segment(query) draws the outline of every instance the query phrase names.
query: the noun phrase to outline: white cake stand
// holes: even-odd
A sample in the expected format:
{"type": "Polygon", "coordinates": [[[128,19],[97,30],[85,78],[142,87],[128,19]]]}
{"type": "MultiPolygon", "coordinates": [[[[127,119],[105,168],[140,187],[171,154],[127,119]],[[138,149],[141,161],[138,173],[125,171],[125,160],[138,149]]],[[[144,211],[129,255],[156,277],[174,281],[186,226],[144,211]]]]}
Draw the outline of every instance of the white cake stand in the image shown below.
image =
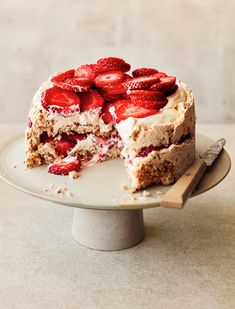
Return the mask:
{"type": "MultiPolygon", "coordinates": [[[[160,197],[171,187],[154,186],[147,190],[151,196],[145,197],[142,191],[132,196],[126,191],[121,188],[121,184],[128,184],[128,178],[121,159],[115,159],[109,160],[83,170],[80,177],[75,180],[65,176],[57,176],[48,174],[46,166],[29,169],[24,165],[24,138],[22,134],[14,137],[0,146],[0,174],[1,178],[14,187],[20,190],[43,199],[68,206],[74,207],[72,231],[73,237],[81,244],[90,248],[101,250],[120,250],[133,246],[141,241],[144,237],[143,208],[160,207],[160,197]],[[60,188],[67,188],[63,194],[58,193],[60,188]]],[[[230,169],[231,163],[228,153],[224,150],[221,154],[212,167],[208,169],[206,173],[194,191],[193,196],[198,195],[210,189],[220,182],[228,173],[230,169]]],[[[202,153],[213,141],[208,137],[198,134],[197,137],[197,154],[202,153]]]]}

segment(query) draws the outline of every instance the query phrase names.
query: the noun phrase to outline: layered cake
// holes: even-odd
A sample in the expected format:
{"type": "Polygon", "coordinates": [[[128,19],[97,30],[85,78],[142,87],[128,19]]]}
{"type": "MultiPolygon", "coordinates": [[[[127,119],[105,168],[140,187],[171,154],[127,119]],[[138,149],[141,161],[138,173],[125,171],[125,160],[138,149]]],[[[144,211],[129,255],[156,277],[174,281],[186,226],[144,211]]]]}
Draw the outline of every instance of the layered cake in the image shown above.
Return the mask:
{"type": "Polygon", "coordinates": [[[195,120],[194,101],[192,92],[187,85],[176,78],[154,68],[137,68],[129,75],[130,65],[120,58],[109,57],[100,59],[94,64],[88,64],[63,72],[56,73],[43,83],[34,96],[29,111],[29,121],[26,131],[26,165],[31,168],[47,163],[49,173],[57,175],[71,175],[75,177],[84,166],[89,166],[111,158],[121,157],[128,173],[132,192],[154,184],[168,185],[176,181],[193,162],[195,158],[195,120]]]}

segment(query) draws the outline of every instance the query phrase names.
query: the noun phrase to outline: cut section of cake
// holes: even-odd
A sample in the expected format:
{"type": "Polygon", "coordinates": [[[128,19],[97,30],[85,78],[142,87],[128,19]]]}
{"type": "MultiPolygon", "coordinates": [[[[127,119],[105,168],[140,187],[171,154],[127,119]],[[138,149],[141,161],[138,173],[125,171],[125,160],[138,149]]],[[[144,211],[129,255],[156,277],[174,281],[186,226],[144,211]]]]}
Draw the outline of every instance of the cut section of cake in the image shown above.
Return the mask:
{"type": "Polygon", "coordinates": [[[71,172],[76,172],[82,168],[112,158],[121,157],[128,172],[132,192],[141,189],[153,184],[162,184],[167,185],[176,181],[195,160],[195,115],[193,94],[187,85],[175,78],[153,68],[139,68],[132,71],[132,76],[126,73],[130,70],[130,65],[120,58],[110,57],[98,60],[96,64],[83,65],[78,68],[55,74],[42,84],[34,96],[29,111],[29,121],[26,131],[26,157],[25,162],[28,167],[34,167],[44,164],[48,164],[48,172],[57,175],[67,175],[71,172]]]}

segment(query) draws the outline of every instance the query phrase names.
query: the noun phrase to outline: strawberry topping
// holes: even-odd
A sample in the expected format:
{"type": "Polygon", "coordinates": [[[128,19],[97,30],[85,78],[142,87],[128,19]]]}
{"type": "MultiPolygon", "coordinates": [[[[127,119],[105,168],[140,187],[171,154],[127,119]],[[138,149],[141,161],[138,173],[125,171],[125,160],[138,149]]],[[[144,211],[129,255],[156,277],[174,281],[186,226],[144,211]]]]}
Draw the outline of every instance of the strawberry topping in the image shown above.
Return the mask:
{"type": "Polygon", "coordinates": [[[123,81],[124,77],[124,73],[122,71],[118,70],[112,70],[114,71],[110,71],[103,73],[99,74],[95,79],[95,85],[98,87],[105,87],[114,85],[119,84],[123,81]]]}
{"type": "Polygon", "coordinates": [[[131,99],[134,98],[146,100],[157,100],[162,101],[160,100],[165,100],[165,98],[162,92],[157,91],[145,90],[133,90],[129,91],[129,94],[128,94],[131,99]]]}
{"type": "Polygon", "coordinates": [[[116,101],[124,98],[125,94],[113,94],[109,93],[109,92],[108,88],[107,91],[105,88],[102,88],[101,87],[100,92],[106,101],[116,101]]]}
{"type": "Polygon", "coordinates": [[[103,107],[103,112],[101,117],[106,124],[110,124],[109,123],[113,122],[113,117],[111,113],[110,112],[110,108],[113,107],[114,107],[115,110],[123,104],[127,103],[126,102],[126,101],[130,102],[128,101],[130,100],[119,100],[112,103],[106,104],[103,107]]]}
{"type": "Polygon", "coordinates": [[[69,173],[70,172],[75,171],[79,171],[81,166],[81,164],[80,160],[76,158],[76,159],[77,160],[68,162],[64,161],[61,161],[57,163],[50,164],[48,168],[48,172],[52,174],[59,175],[68,175],[69,173]]]}
{"type": "Polygon", "coordinates": [[[116,121],[117,123],[130,117],[137,118],[142,118],[150,116],[158,113],[159,111],[155,109],[150,109],[139,106],[136,105],[129,100],[125,100],[125,103],[118,107],[116,111],[116,121]]]}
{"type": "Polygon", "coordinates": [[[57,87],[53,87],[44,91],[42,95],[41,102],[43,108],[49,111],[55,112],[65,116],[68,116],[74,113],[74,112],[78,112],[80,108],[80,101],[79,97],[76,93],[63,89],[57,87]]]}
{"type": "Polygon", "coordinates": [[[150,109],[159,109],[164,107],[167,103],[167,99],[159,100],[160,101],[154,100],[140,99],[132,96],[131,101],[134,105],[150,109]]]}
{"type": "Polygon", "coordinates": [[[64,72],[54,76],[51,79],[52,83],[56,86],[63,89],[78,92],[85,92],[89,90],[91,85],[92,85],[94,78],[92,79],[88,77],[83,75],[84,76],[75,75],[76,70],[70,70],[65,72],[64,72]]]}
{"type": "Polygon", "coordinates": [[[113,70],[120,70],[124,72],[126,72],[130,70],[130,65],[123,60],[123,59],[115,57],[108,57],[106,58],[102,58],[97,61],[97,69],[99,72],[103,72],[113,70]]]}
{"type": "Polygon", "coordinates": [[[164,93],[165,96],[169,96],[176,92],[178,88],[178,85],[176,84],[173,86],[174,87],[164,93]]]}
{"type": "Polygon", "coordinates": [[[165,92],[170,90],[174,87],[176,80],[177,79],[173,76],[165,76],[167,77],[162,77],[160,78],[160,82],[156,83],[155,83],[149,88],[152,90],[162,91],[165,92]]]}
{"type": "Polygon", "coordinates": [[[158,77],[154,75],[149,75],[151,76],[145,76],[134,78],[128,81],[123,83],[123,85],[125,88],[130,90],[135,89],[149,89],[149,88],[151,85],[156,83],[159,82],[159,78],[158,77]]]}
{"type": "Polygon", "coordinates": [[[75,68],[74,76],[77,77],[82,78],[86,78],[93,82],[96,76],[95,65],[91,64],[89,65],[83,65],[76,69],[75,68]]]}
{"type": "Polygon", "coordinates": [[[159,79],[163,77],[166,77],[167,75],[167,74],[163,72],[159,72],[152,75],[159,78],[159,79]]]}
{"type": "Polygon", "coordinates": [[[151,75],[155,73],[159,73],[157,72],[159,71],[153,68],[137,68],[139,69],[135,69],[132,73],[132,74],[134,77],[147,76],[151,75]]]}
{"type": "Polygon", "coordinates": [[[101,109],[104,103],[104,99],[97,90],[92,90],[89,92],[80,94],[81,104],[81,112],[100,108],[101,109]]]}

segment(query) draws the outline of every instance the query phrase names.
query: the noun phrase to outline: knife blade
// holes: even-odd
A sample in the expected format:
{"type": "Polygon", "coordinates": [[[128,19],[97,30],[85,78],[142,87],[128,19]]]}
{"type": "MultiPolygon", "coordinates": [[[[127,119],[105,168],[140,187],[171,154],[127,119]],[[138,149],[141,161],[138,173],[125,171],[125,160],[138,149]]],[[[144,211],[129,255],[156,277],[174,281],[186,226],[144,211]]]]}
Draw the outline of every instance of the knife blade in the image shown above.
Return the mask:
{"type": "Polygon", "coordinates": [[[182,208],[189,197],[205,172],[208,167],[211,166],[220,153],[224,146],[226,142],[225,138],[221,138],[207,149],[186,171],[168,191],[162,198],[160,202],[161,206],[165,207],[176,208],[182,208]]]}
{"type": "Polygon", "coordinates": [[[207,166],[211,166],[225,145],[226,144],[226,140],[225,138],[221,138],[218,140],[209,147],[200,157],[200,158],[204,160],[207,165],[207,166]]]}

